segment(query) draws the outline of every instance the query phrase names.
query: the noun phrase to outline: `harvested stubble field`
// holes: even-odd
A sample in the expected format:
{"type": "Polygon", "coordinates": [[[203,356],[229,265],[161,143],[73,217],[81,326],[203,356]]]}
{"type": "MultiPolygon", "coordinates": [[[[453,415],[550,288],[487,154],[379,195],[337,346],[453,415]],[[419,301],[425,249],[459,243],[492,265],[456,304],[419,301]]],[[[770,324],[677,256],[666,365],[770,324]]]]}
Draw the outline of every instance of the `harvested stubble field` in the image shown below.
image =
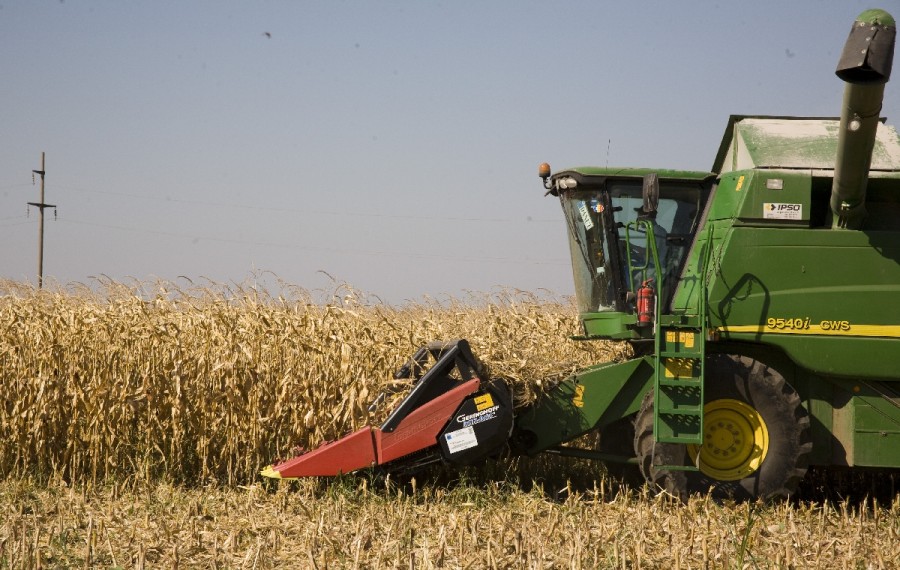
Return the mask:
{"type": "Polygon", "coordinates": [[[520,291],[393,307],[370,301],[345,286],[326,296],[287,287],[272,295],[249,286],[175,286],[169,283],[103,283],[101,289],[78,286],[39,291],[16,282],[0,282],[0,568],[137,567],[249,568],[253,567],[468,568],[659,567],[895,567],[900,564],[900,502],[787,503],[776,505],[717,505],[698,496],[685,505],[617,486],[593,466],[571,461],[516,460],[453,476],[400,484],[368,475],[331,481],[263,482],[256,472],[295,444],[309,447],[383,417],[389,406],[370,417],[366,406],[381,390],[392,387],[391,372],[421,345],[433,339],[467,338],[489,374],[509,379],[521,403],[580,366],[626,356],[625,346],[605,343],[577,343],[566,339],[576,331],[575,310],[567,300],[540,299],[520,291]]]}
{"type": "Polygon", "coordinates": [[[847,504],[795,505],[719,505],[698,497],[686,505],[639,493],[604,493],[600,488],[554,501],[536,489],[527,493],[514,486],[494,485],[386,489],[359,478],[328,484],[302,481],[267,490],[258,485],[246,488],[184,488],[161,484],[131,487],[114,485],[95,490],[8,482],[0,484],[0,568],[74,567],[137,568],[629,568],[897,568],[900,506],[850,508],[847,504]]]}

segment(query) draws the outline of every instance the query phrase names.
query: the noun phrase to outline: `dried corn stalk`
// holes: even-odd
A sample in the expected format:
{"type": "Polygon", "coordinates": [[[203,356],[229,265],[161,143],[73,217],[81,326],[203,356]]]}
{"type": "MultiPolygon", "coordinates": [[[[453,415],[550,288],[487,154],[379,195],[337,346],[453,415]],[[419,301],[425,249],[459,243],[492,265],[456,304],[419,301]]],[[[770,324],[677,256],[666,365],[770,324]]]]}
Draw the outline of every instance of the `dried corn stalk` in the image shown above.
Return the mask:
{"type": "Polygon", "coordinates": [[[506,378],[513,385],[519,406],[533,400],[538,392],[582,366],[623,357],[623,345],[573,342],[566,338],[577,331],[576,311],[568,300],[544,300],[518,291],[439,303],[424,301],[398,307],[369,302],[347,286],[324,303],[305,290],[287,289],[271,296],[252,287],[216,286],[179,288],[169,282],[126,284],[106,281],[99,292],[80,286],[40,291],[17,282],[0,280],[0,477],[27,475],[93,482],[116,478],[165,478],[177,481],[248,480],[279,452],[295,445],[310,447],[377,420],[366,409],[378,393],[395,387],[391,372],[428,340],[466,338],[483,363],[485,376],[506,378]]]}

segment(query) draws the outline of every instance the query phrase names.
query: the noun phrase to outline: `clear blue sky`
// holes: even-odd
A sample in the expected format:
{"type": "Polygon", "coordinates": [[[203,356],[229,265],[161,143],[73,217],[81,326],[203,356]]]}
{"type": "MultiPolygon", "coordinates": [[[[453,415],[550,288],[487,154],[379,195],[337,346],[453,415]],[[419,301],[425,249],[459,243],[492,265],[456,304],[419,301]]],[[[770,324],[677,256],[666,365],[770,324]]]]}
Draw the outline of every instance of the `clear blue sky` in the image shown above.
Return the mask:
{"type": "MultiPolygon", "coordinates": [[[[31,173],[46,150],[46,202],[58,205],[56,221],[49,209],[45,236],[44,279],[90,283],[98,274],[118,278],[242,282],[254,272],[271,272],[290,284],[315,290],[331,286],[322,271],[391,302],[507,287],[570,294],[573,288],[559,203],[544,194],[535,170],[545,160],[556,168],[589,164],[710,169],[729,114],[838,116],[843,85],[832,73],[853,20],[865,8],[881,7],[900,17],[899,2],[816,1],[692,2],[595,1],[573,2],[397,2],[0,0],[0,125],[0,277],[36,282],[38,211],[25,205],[40,198],[31,173]]],[[[883,113],[894,124],[900,123],[900,87],[896,78],[888,87],[883,113]]]]}

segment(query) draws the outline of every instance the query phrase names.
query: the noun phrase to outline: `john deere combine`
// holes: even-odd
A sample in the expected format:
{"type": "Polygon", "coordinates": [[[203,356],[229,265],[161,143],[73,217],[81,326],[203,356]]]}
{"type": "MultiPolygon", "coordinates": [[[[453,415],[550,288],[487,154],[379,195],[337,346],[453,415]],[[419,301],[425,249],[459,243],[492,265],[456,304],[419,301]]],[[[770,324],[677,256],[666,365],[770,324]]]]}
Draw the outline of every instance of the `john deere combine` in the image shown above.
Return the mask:
{"type": "Polygon", "coordinates": [[[647,481],[679,496],[711,490],[716,497],[768,498],[791,494],[811,465],[900,469],[900,135],[880,118],[884,89],[890,75],[896,31],[895,20],[883,10],[868,10],[855,20],[835,73],[846,83],[841,119],[764,116],[731,116],[711,172],[629,168],[574,168],[552,174],[547,164],[539,170],[548,194],[558,197],[565,213],[583,339],[619,339],[634,346],[634,360],[599,364],[576,373],[526,409],[514,410],[506,384],[477,378],[477,362],[465,341],[432,344],[421,349],[397,374],[413,383],[409,395],[380,428],[365,428],[340,440],[266,469],[264,475],[279,477],[335,475],[375,465],[401,470],[433,461],[467,465],[506,449],[522,454],[555,453],[637,466],[647,481]],[[563,445],[593,430],[600,430],[600,449],[588,450],[563,445]]]}

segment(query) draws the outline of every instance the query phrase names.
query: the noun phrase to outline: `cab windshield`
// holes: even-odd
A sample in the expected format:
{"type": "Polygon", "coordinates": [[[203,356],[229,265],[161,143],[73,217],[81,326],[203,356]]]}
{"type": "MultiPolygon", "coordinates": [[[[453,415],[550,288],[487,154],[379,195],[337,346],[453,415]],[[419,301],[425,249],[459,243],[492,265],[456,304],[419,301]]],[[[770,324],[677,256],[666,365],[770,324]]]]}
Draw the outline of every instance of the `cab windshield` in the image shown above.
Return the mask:
{"type": "Polygon", "coordinates": [[[660,194],[656,216],[642,216],[642,221],[638,223],[643,203],[641,180],[608,181],[601,185],[559,193],[567,222],[577,302],[580,312],[631,311],[633,307],[626,297],[627,291],[636,292],[644,279],[653,279],[662,302],[667,303],[671,296],[693,236],[701,209],[702,189],[699,184],[660,181],[660,194]],[[648,244],[647,224],[652,226],[653,242],[648,244]],[[654,244],[659,262],[658,268],[652,254],[654,244]]]}

